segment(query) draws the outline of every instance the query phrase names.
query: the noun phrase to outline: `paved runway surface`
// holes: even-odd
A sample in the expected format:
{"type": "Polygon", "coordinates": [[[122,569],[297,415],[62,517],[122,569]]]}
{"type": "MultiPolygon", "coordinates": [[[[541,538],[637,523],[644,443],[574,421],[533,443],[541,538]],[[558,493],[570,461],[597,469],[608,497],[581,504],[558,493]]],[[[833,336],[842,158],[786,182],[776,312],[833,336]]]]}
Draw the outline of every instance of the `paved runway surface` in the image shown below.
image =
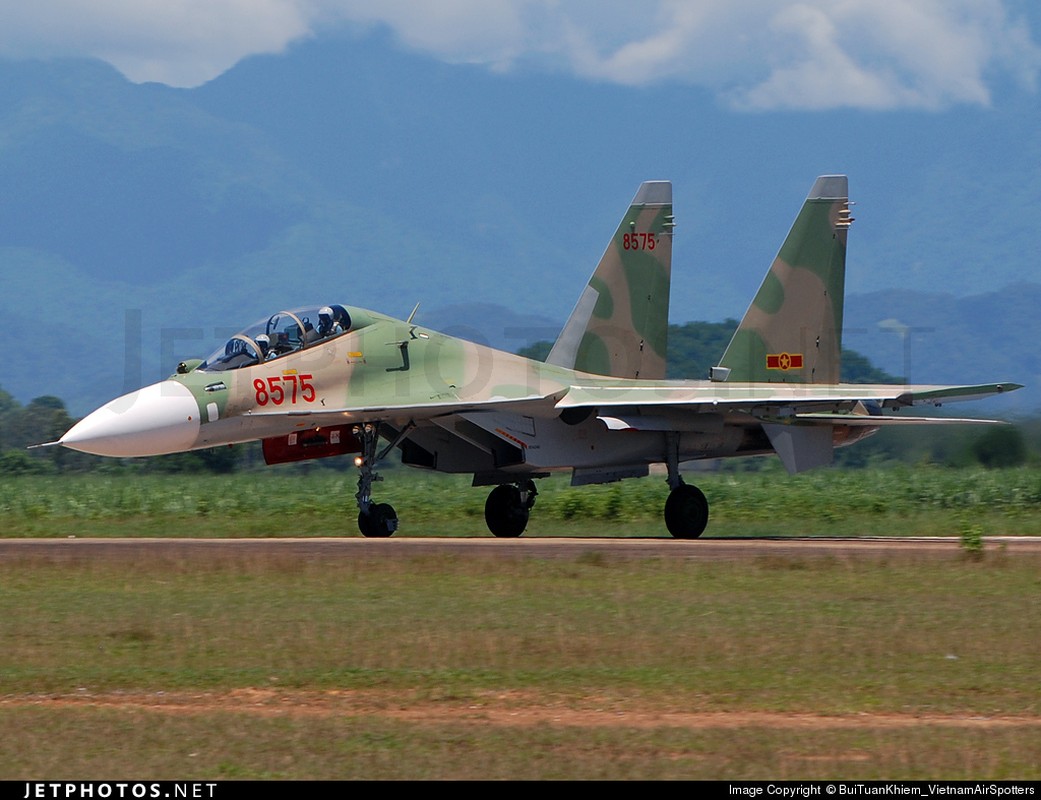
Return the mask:
{"type": "MultiPolygon", "coordinates": [[[[161,558],[200,558],[263,554],[303,558],[347,559],[421,556],[435,554],[450,554],[461,557],[511,558],[573,558],[590,552],[616,558],[682,558],[712,561],[778,557],[882,558],[963,557],[965,552],[958,537],[844,538],[707,538],[696,540],[678,540],[670,538],[533,538],[501,539],[484,535],[472,537],[451,537],[370,539],[358,538],[239,539],[172,539],[136,538],[114,539],[0,539],[0,559],[32,557],[59,561],[68,560],[138,558],[145,555],[161,558]]],[[[984,537],[985,553],[1013,555],[1041,555],[1041,537],[984,537]]]]}

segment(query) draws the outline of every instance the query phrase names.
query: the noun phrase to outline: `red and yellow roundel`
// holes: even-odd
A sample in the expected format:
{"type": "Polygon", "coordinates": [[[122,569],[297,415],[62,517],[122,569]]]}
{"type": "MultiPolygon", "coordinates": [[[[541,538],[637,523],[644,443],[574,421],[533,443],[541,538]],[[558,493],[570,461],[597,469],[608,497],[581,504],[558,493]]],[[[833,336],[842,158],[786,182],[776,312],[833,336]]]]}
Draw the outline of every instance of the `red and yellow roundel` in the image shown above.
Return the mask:
{"type": "Polygon", "coordinates": [[[766,357],[766,368],[772,370],[780,370],[784,371],[803,368],[803,354],[790,354],[786,352],[778,354],[768,354],[766,357]]]}

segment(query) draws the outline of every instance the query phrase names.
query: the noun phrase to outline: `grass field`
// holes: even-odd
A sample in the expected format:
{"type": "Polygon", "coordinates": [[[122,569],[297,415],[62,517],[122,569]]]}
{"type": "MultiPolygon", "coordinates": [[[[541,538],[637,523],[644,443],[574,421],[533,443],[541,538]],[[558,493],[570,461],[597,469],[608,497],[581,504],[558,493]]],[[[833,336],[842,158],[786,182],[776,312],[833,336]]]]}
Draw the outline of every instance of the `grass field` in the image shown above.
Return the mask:
{"type": "MultiPolygon", "coordinates": [[[[229,475],[81,475],[0,479],[0,523],[5,536],[179,536],[190,525],[192,536],[235,537],[310,536],[357,536],[354,473],[317,470],[307,473],[273,470],[229,475]]],[[[1041,535],[1041,468],[994,470],[897,466],[863,470],[821,470],[790,477],[772,462],[770,467],[757,472],[694,473],[687,478],[702,487],[712,506],[707,536],[820,535],[959,535],[970,527],[994,535],[1041,535]]],[[[571,488],[562,476],[543,480],[528,530],[529,535],[664,535],[661,513],[669,489],[660,475],[608,485],[571,488]]],[[[373,488],[377,500],[394,504],[401,520],[400,535],[419,536],[486,533],[482,512],[488,488],[470,488],[469,479],[397,468],[373,488]]]]}
{"type": "MultiPolygon", "coordinates": [[[[0,563],[0,779],[924,779],[1041,780],[1041,559],[993,552],[916,560],[761,558],[721,563],[604,557],[591,552],[569,560],[418,557],[324,561],[275,554],[258,548],[232,555],[59,563],[35,555],[0,563]]],[[[7,536],[157,535],[226,536],[355,535],[352,476],[320,471],[307,475],[275,472],[224,477],[144,476],[4,480],[0,488],[0,518],[7,536]]],[[[1037,533],[1041,473],[893,469],[868,472],[823,471],[793,478],[770,472],[704,475],[697,480],[714,504],[710,535],[1037,533]]],[[[527,535],[659,535],[664,483],[655,479],[571,491],[560,481],[545,482],[527,535]]],[[[400,535],[482,533],[484,491],[451,479],[394,471],[377,488],[407,522],[400,535]]]]}
{"type": "Polygon", "coordinates": [[[676,778],[1041,779],[1041,699],[1036,683],[1041,654],[1041,562],[995,557],[899,564],[778,559],[716,564],[598,560],[497,562],[486,558],[406,558],[326,564],[262,555],[131,564],[84,563],[59,566],[42,560],[0,564],[0,779],[102,778],[643,779],[676,778]]]}

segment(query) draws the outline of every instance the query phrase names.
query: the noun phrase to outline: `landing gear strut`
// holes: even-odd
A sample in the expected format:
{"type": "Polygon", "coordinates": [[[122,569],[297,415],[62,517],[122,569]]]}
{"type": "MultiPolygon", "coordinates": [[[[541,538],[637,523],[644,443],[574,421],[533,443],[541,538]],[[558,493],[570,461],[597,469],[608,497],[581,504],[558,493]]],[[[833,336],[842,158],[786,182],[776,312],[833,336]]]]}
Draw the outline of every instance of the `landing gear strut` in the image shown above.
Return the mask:
{"type": "Polygon", "coordinates": [[[664,519],[668,530],[675,538],[690,539],[699,537],[707,526],[709,514],[708,502],[701,490],[695,486],[685,484],[678,471],[678,433],[666,433],[666,463],[668,471],[667,481],[671,490],[664,508],[664,519]]]}
{"type": "Polygon", "coordinates": [[[529,480],[515,484],[504,484],[493,489],[486,500],[485,509],[485,517],[487,525],[492,534],[498,537],[518,537],[523,533],[536,498],[537,492],[534,482],[529,480]]]}
{"type": "Polygon", "coordinates": [[[352,431],[362,444],[361,455],[355,460],[359,467],[358,491],[355,495],[359,509],[358,526],[363,536],[381,538],[389,537],[397,530],[398,522],[396,512],[391,505],[384,503],[376,504],[371,499],[371,483],[384,479],[375,470],[375,466],[381,456],[376,453],[379,436],[378,423],[366,424],[355,426],[352,431]]]}

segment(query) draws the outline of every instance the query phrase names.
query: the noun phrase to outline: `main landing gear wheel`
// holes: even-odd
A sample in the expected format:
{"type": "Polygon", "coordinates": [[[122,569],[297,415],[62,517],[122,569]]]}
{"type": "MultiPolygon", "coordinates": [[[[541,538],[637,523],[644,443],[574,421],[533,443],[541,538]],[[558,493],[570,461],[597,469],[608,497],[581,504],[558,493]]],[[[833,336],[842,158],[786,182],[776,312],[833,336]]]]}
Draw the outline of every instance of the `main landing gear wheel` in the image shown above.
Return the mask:
{"type": "Polygon", "coordinates": [[[527,481],[520,485],[501,485],[492,490],[486,501],[485,508],[486,523],[491,533],[497,537],[511,538],[521,536],[529,519],[530,511],[534,504],[537,491],[532,481],[527,481]]]}
{"type": "Polygon", "coordinates": [[[373,538],[385,538],[391,536],[396,530],[398,526],[398,519],[394,509],[390,504],[383,503],[370,505],[368,511],[359,511],[358,526],[363,536],[373,538]]]}
{"type": "Polygon", "coordinates": [[[681,483],[671,491],[664,508],[664,520],[669,531],[675,538],[690,539],[699,537],[707,526],[709,514],[708,502],[701,490],[694,486],[681,483]]]}

